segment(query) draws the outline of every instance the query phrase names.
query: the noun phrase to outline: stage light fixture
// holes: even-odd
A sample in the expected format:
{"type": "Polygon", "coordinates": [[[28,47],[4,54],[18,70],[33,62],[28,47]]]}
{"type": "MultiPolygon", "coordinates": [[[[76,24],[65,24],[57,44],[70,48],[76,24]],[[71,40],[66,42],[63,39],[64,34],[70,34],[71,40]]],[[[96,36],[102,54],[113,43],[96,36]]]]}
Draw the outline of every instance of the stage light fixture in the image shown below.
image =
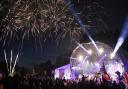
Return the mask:
{"type": "Polygon", "coordinates": [[[92,50],[90,49],[88,52],[89,56],[90,55],[92,54],[92,50]]]}
{"type": "Polygon", "coordinates": [[[104,51],[104,49],[102,48],[99,49],[99,54],[102,54],[104,51]]]}
{"type": "Polygon", "coordinates": [[[112,60],[115,56],[115,54],[113,53],[112,54],[111,52],[110,57],[112,60]]]}
{"type": "Polygon", "coordinates": [[[78,58],[79,61],[82,61],[83,60],[83,56],[81,55],[79,55],[78,58]]]}

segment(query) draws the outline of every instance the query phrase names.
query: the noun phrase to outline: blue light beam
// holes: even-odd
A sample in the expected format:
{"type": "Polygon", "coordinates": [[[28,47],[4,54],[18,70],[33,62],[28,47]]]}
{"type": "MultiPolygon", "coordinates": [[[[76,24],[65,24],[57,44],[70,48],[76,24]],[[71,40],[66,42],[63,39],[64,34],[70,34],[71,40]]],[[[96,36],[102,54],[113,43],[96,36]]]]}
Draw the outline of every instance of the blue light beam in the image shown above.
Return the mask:
{"type": "Polygon", "coordinates": [[[71,11],[71,13],[79,24],[82,30],[88,37],[95,47],[98,52],[100,53],[98,48],[96,44],[95,43],[95,42],[92,38],[88,31],[87,31],[85,26],[83,22],[82,21],[79,16],[74,9],[72,5],[68,5],[71,3],[69,0],[64,0],[66,5],[68,6],[70,11],[71,11]]]}
{"type": "Polygon", "coordinates": [[[122,45],[126,38],[127,38],[128,34],[128,16],[127,16],[125,21],[124,26],[119,38],[118,39],[117,43],[112,54],[112,58],[113,57],[122,45]]]}
{"type": "Polygon", "coordinates": [[[100,64],[104,64],[103,63],[106,57],[106,54],[105,54],[100,58],[98,63],[100,64]]]}
{"type": "Polygon", "coordinates": [[[73,39],[73,40],[82,50],[83,48],[83,52],[84,50],[87,54],[88,52],[88,50],[84,47],[83,46],[83,45],[79,43],[75,40],[73,39]]]}

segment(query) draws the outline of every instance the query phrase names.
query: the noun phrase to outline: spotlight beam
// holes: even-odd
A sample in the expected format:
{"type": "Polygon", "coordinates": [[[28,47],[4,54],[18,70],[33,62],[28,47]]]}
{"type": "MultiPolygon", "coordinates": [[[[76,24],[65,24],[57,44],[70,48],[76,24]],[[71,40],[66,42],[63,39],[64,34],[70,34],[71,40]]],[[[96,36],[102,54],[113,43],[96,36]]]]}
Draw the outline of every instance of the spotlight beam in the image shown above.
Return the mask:
{"type": "Polygon", "coordinates": [[[80,48],[81,48],[86,52],[88,53],[88,50],[84,48],[81,44],[78,44],[80,48]]]}
{"type": "Polygon", "coordinates": [[[83,52],[84,50],[87,54],[88,52],[88,50],[83,47],[82,44],[78,43],[77,41],[73,39],[73,40],[79,47],[83,49],[83,52]]]}
{"type": "Polygon", "coordinates": [[[88,37],[95,47],[98,52],[100,53],[98,48],[94,41],[89,33],[86,29],[87,29],[82,21],[79,16],[74,9],[72,5],[69,5],[71,2],[68,0],[64,0],[67,6],[68,4],[69,7],[69,11],[70,9],[71,13],[79,24],[82,30],[88,37]]]}
{"type": "Polygon", "coordinates": [[[98,63],[102,64],[105,58],[106,58],[106,54],[104,55],[100,58],[100,59],[98,63]]]}
{"type": "Polygon", "coordinates": [[[123,29],[121,33],[119,38],[118,39],[117,43],[112,54],[113,55],[117,54],[116,53],[122,45],[126,38],[127,38],[128,32],[128,17],[126,17],[126,18],[123,29]]]}
{"type": "Polygon", "coordinates": [[[95,42],[87,31],[86,32],[86,33],[89,38],[95,47],[98,52],[99,54],[100,52],[95,42]]]}
{"type": "Polygon", "coordinates": [[[87,57],[88,56],[86,56],[83,61],[83,63],[86,61],[87,57]]]}

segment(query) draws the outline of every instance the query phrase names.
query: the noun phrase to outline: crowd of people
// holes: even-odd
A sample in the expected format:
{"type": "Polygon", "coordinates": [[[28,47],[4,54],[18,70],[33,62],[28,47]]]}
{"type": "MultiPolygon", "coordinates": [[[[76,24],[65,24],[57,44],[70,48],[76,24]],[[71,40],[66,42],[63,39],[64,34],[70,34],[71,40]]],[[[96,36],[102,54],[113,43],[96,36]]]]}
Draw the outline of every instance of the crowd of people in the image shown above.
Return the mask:
{"type": "Polygon", "coordinates": [[[96,78],[90,79],[87,78],[87,76],[83,76],[82,78],[70,79],[64,79],[66,78],[61,79],[57,78],[55,79],[52,77],[43,77],[39,76],[41,77],[33,76],[25,76],[22,78],[21,78],[16,75],[12,77],[5,77],[5,78],[1,80],[1,84],[3,84],[3,89],[127,89],[126,85],[122,80],[124,79],[122,79],[117,83],[116,81],[101,79],[96,78]]]}

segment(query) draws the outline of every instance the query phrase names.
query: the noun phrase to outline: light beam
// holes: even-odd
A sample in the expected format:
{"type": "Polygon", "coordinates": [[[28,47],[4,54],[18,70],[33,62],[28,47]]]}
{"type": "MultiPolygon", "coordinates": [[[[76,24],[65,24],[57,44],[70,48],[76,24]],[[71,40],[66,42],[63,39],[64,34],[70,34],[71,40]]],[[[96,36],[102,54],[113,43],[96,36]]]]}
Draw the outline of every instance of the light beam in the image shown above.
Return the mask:
{"type": "Polygon", "coordinates": [[[98,63],[102,64],[103,63],[105,58],[106,58],[106,54],[105,54],[100,58],[98,63]]]}
{"type": "Polygon", "coordinates": [[[126,17],[126,18],[123,29],[121,33],[119,38],[118,39],[117,43],[112,54],[111,53],[112,57],[116,54],[116,53],[118,50],[122,45],[126,38],[128,34],[128,17],[126,17]]]}
{"type": "Polygon", "coordinates": [[[73,39],[73,40],[79,47],[83,49],[83,52],[84,50],[87,54],[88,52],[88,51],[85,47],[81,46],[83,45],[77,42],[77,41],[73,39]]]}
{"type": "Polygon", "coordinates": [[[88,37],[95,47],[98,52],[99,52],[98,48],[94,41],[89,33],[86,29],[87,29],[82,21],[79,16],[74,9],[72,5],[69,5],[71,2],[68,0],[64,0],[67,6],[68,4],[69,6],[69,9],[76,20],[79,24],[82,30],[88,37]]]}

